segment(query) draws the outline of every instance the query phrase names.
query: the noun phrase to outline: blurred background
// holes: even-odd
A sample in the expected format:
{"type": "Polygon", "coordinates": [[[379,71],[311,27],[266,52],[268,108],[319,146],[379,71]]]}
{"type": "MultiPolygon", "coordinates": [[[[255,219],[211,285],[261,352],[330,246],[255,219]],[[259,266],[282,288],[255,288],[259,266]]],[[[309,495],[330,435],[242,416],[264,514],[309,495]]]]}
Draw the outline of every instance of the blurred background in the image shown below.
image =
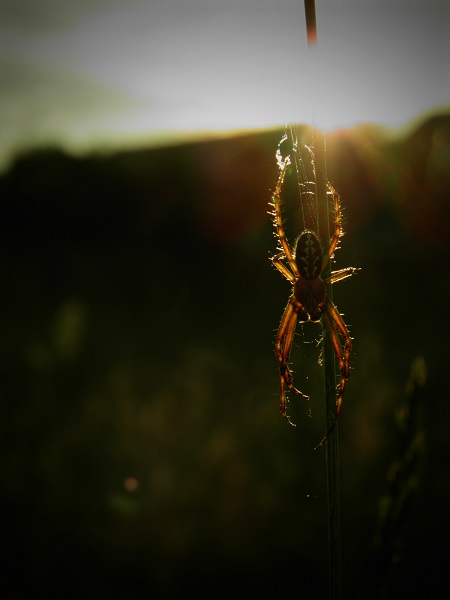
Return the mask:
{"type": "MultiPolygon", "coordinates": [[[[328,3],[318,3],[318,31],[333,31],[351,57],[361,57],[360,45],[381,67],[368,70],[369,90],[359,79],[357,62],[342,70],[327,94],[334,108],[327,117],[313,107],[309,79],[284,72],[296,62],[289,31],[277,31],[296,12],[299,47],[304,41],[303,5],[286,2],[263,30],[262,13],[245,3],[249,36],[220,78],[221,89],[210,79],[210,96],[199,95],[216,110],[209,121],[191,93],[222,54],[212,23],[217,14],[194,2],[198,12],[182,13],[176,3],[138,3],[125,14],[115,2],[95,1],[70,10],[65,3],[44,2],[40,11],[20,11],[13,3],[1,2],[2,93],[0,202],[1,328],[1,537],[6,554],[0,569],[0,588],[5,598],[32,597],[38,592],[61,598],[207,596],[251,591],[265,598],[292,593],[324,599],[328,592],[327,508],[325,451],[313,451],[325,428],[322,370],[318,364],[320,328],[311,324],[299,326],[292,358],[296,382],[311,400],[293,399],[289,411],[298,428],[290,428],[279,414],[278,372],[273,343],[291,289],[269,262],[277,247],[267,207],[277,179],[276,153],[285,118],[307,123],[301,130],[302,142],[311,143],[311,119],[327,129],[327,175],[342,198],[345,232],[334,268],[361,267],[359,274],[334,286],[334,299],[354,338],[352,369],[339,424],[343,587],[345,598],[408,598],[412,593],[434,595],[448,588],[450,386],[447,374],[450,206],[450,111],[442,107],[450,98],[445,37],[448,13],[442,2],[388,14],[370,1],[363,10],[334,13],[328,3]],[[274,31],[273,75],[247,63],[244,50],[274,31]],[[159,68],[162,79],[138,69],[134,81],[151,81],[138,106],[118,78],[137,65],[159,68]],[[147,25],[156,48],[171,47],[177,61],[166,54],[146,54],[137,41],[147,25]],[[388,39],[405,62],[401,78],[382,60],[388,39]],[[188,95],[177,99],[167,85],[188,62],[198,79],[187,78],[178,88],[188,95]],[[214,52],[211,59],[186,41],[196,39],[191,23],[199,24],[214,52]],[[365,45],[373,14],[379,15],[386,44],[365,45]],[[254,85],[239,96],[238,68],[241,57],[254,85]],[[269,80],[270,116],[256,91],[269,80]],[[344,110],[351,98],[366,109],[354,118],[344,110]],[[161,93],[162,113],[153,113],[151,90],[161,93]],[[119,119],[124,104],[137,125],[119,119]],[[262,107],[258,123],[251,120],[251,106],[262,107]],[[111,79],[99,83],[94,65],[111,79]],[[73,65],[91,66],[92,87],[84,70],[73,65]],[[416,55],[410,37],[411,27],[418,37],[416,55]],[[218,122],[230,106],[230,123],[218,122]],[[392,86],[380,87],[386,71],[392,86]],[[347,23],[348,38],[336,34],[347,23]],[[123,54],[131,46],[139,60],[123,54]],[[392,107],[384,119],[378,107],[392,107]],[[410,26],[397,32],[403,17],[410,26]],[[188,36],[181,47],[177,31],[188,36]],[[217,99],[225,88],[231,95],[217,99]]],[[[284,213],[289,240],[293,240],[303,226],[294,200],[284,213]]],[[[231,14],[218,20],[226,44],[240,38],[231,27],[231,14]]]]}

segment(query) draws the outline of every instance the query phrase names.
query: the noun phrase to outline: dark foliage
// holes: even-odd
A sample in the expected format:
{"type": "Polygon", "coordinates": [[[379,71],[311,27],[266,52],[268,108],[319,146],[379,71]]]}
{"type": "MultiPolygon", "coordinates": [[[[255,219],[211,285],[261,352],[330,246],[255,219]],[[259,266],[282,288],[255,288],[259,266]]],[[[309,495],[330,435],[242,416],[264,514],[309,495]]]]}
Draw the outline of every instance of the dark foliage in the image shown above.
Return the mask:
{"type": "MultiPolygon", "coordinates": [[[[276,246],[266,209],[277,174],[274,154],[281,133],[275,133],[166,149],[74,158],[54,149],[20,157],[0,180],[1,348],[0,352],[2,545],[5,551],[0,577],[4,597],[101,597],[164,598],[253,592],[261,597],[327,597],[327,556],[325,454],[311,450],[325,429],[322,384],[315,342],[319,330],[301,327],[292,367],[310,402],[297,399],[289,406],[298,428],[290,429],[279,414],[277,365],[273,350],[274,336],[289,290],[267,259],[276,246]]],[[[450,119],[436,116],[402,141],[389,142],[370,127],[329,135],[327,150],[329,177],[343,199],[345,233],[335,266],[362,266],[361,274],[335,288],[335,299],[354,335],[353,369],[340,422],[343,586],[345,598],[431,596],[448,587],[449,485],[448,468],[450,416],[446,314],[449,294],[450,176],[450,119]],[[405,385],[417,356],[426,361],[427,377],[415,398],[416,431],[425,439],[413,461],[394,417],[405,404],[405,385]],[[393,570],[395,556],[402,568],[393,570]]]]}

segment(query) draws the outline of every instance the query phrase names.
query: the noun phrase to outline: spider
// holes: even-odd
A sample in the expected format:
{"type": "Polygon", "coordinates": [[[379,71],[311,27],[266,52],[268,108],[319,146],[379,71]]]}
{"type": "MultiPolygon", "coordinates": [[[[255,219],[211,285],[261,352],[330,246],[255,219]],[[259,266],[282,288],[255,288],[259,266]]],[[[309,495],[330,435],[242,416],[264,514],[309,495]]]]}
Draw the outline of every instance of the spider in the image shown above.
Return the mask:
{"type": "MultiPolygon", "coordinates": [[[[273,210],[269,213],[273,218],[276,236],[280,244],[280,252],[271,258],[272,263],[293,286],[292,293],[289,299],[281,320],[276,340],[276,353],[280,366],[280,393],[281,413],[290,425],[294,426],[286,411],[286,388],[305,398],[310,398],[294,386],[292,374],[288,364],[297,322],[319,322],[322,318],[324,326],[329,333],[333,348],[340,370],[340,380],[335,410],[335,424],[340,414],[345,387],[349,378],[351,346],[351,340],[346,326],[338,310],[326,293],[326,284],[332,284],[352,275],[360,269],[350,267],[335,271],[327,278],[323,279],[322,275],[333,256],[342,232],[339,196],[329,181],[326,181],[328,195],[334,200],[334,230],[327,252],[323,252],[318,237],[312,230],[306,229],[302,231],[296,242],[294,250],[288,243],[281,218],[281,193],[287,170],[291,163],[289,155],[283,159],[278,148],[277,159],[280,173],[272,201],[273,210]]],[[[324,443],[331,431],[331,428],[320,443],[318,447],[324,443]]],[[[307,147],[313,159],[312,151],[307,147]]]]}

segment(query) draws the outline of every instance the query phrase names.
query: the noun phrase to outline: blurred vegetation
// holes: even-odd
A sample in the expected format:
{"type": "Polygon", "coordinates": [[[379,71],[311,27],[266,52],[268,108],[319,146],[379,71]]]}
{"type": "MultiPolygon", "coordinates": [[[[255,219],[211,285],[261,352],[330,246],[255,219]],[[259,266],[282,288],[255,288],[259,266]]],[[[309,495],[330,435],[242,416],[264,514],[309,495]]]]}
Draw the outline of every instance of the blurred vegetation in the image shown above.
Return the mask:
{"type": "MultiPolygon", "coordinates": [[[[270,265],[268,257],[276,250],[267,206],[277,173],[274,155],[281,132],[180,147],[73,158],[54,148],[19,156],[0,180],[1,308],[1,481],[3,558],[0,579],[4,598],[34,597],[37,592],[60,598],[120,597],[161,598],[251,591],[265,598],[296,592],[299,597],[326,598],[328,585],[325,453],[312,451],[324,430],[323,385],[313,324],[300,328],[294,363],[296,382],[312,399],[295,399],[289,407],[297,428],[289,428],[279,414],[277,366],[272,344],[290,287],[270,265]]],[[[375,128],[364,127],[327,136],[328,175],[343,199],[345,233],[335,267],[359,266],[361,273],[334,287],[334,298],[354,336],[353,368],[339,424],[344,598],[404,598],[448,589],[450,385],[448,375],[446,314],[450,289],[450,117],[430,118],[407,137],[391,141],[375,128]],[[409,374],[422,364],[422,378],[409,374]]]]}

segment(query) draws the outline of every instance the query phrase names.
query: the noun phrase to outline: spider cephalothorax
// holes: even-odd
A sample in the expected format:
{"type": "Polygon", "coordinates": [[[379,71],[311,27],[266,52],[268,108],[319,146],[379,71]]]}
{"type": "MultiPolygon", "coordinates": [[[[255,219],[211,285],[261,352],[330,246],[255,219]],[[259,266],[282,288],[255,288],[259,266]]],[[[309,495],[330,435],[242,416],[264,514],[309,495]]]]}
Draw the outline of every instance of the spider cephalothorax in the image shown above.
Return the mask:
{"type": "Polygon", "coordinates": [[[338,241],[342,233],[339,196],[327,180],[327,195],[333,199],[334,207],[334,231],[327,250],[323,252],[318,237],[313,231],[303,230],[295,245],[295,250],[292,250],[287,240],[281,218],[281,193],[287,169],[290,165],[289,156],[283,159],[278,149],[277,156],[280,172],[277,184],[272,200],[273,209],[272,214],[280,252],[271,258],[273,265],[293,284],[292,293],[282,317],[276,340],[276,354],[280,364],[280,394],[281,412],[288,422],[293,425],[286,412],[286,387],[306,398],[308,397],[295,387],[288,363],[297,322],[318,321],[323,320],[323,325],[328,330],[340,370],[340,381],[336,403],[335,419],[339,417],[345,387],[349,377],[351,345],[350,337],[346,326],[336,307],[326,293],[326,284],[334,283],[354,274],[357,269],[351,267],[332,272],[328,278],[323,279],[322,275],[336,249],[338,241]]]}

